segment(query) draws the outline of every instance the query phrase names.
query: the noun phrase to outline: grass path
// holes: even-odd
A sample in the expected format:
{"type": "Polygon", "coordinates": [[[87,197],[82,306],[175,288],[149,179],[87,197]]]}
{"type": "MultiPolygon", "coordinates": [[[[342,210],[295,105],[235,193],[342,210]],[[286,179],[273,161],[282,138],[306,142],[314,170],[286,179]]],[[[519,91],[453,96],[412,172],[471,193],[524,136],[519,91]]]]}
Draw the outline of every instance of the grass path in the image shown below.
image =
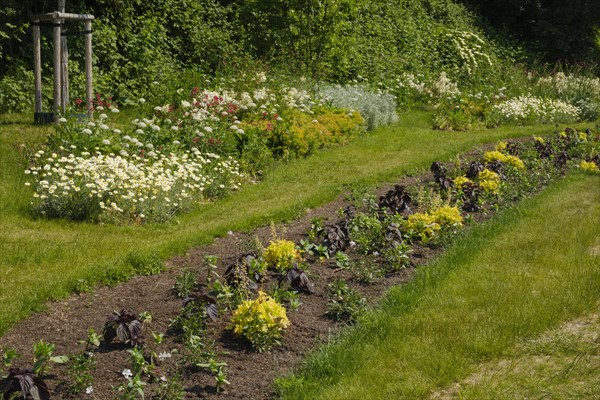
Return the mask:
{"type": "Polygon", "coordinates": [[[468,399],[476,400],[541,398],[556,399],[600,399],[600,301],[594,311],[570,321],[537,337],[518,343],[505,357],[481,364],[475,373],[450,387],[436,392],[431,396],[431,400],[468,399]]]}
{"type": "Polygon", "coordinates": [[[410,113],[402,116],[400,124],[381,129],[347,146],[323,151],[312,157],[276,167],[258,184],[249,186],[221,201],[206,205],[170,224],[141,226],[106,226],[60,221],[33,220],[27,213],[31,192],[24,185],[25,160],[20,152],[20,144],[30,145],[43,142],[49,128],[34,127],[29,122],[30,117],[3,117],[0,127],[0,154],[2,161],[0,188],[0,335],[17,322],[34,311],[42,309],[46,301],[68,295],[82,278],[91,283],[104,278],[108,271],[118,277],[122,260],[131,250],[143,253],[156,252],[163,257],[168,257],[194,246],[208,243],[216,236],[223,235],[229,230],[246,230],[271,221],[276,222],[296,217],[307,209],[321,205],[336,198],[347,185],[372,185],[392,182],[402,175],[421,171],[433,161],[447,159],[476,145],[504,138],[548,133],[554,129],[548,126],[525,127],[453,133],[430,130],[430,113],[410,113]]]}
{"type": "MultiPolygon", "coordinates": [[[[444,390],[476,373],[480,365],[493,364],[509,356],[519,341],[534,338],[566,321],[594,310],[600,296],[600,176],[574,175],[553,185],[539,195],[525,201],[514,209],[504,211],[490,222],[471,228],[442,258],[420,270],[415,280],[404,286],[392,289],[383,300],[380,309],[339,341],[323,349],[309,360],[302,374],[279,381],[284,399],[427,399],[437,390],[438,395],[452,393],[444,390]]],[[[497,392],[485,391],[485,385],[474,385],[460,394],[472,399],[495,398],[512,379],[504,379],[504,386],[499,382],[497,392]]],[[[577,384],[597,388],[598,369],[596,365],[596,372],[574,378],[584,381],[577,384]]],[[[527,378],[517,373],[520,379],[527,378]]]]}

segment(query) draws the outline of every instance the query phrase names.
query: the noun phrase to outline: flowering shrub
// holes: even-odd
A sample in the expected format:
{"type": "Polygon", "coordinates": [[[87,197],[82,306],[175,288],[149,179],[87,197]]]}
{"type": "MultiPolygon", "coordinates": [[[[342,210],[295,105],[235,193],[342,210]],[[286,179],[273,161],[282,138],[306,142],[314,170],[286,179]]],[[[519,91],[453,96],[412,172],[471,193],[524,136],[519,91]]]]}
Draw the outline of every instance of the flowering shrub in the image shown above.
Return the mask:
{"type": "Polygon", "coordinates": [[[479,92],[475,93],[464,92],[450,93],[439,98],[438,102],[434,105],[435,111],[433,122],[434,129],[457,131],[462,131],[471,129],[480,126],[493,127],[499,125],[498,117],[492,113],[493,107],[506,99],[505,91],[506,87],[502,87],[490,93],[479,92]]]}
{"type": "Polygon", "coordinates": [[[511,99],[494,106],[492,112],[498,117],[501,122],[522,124],[523,125],[539,123],[564,123],[577,121],[580,116],[580,111],[578,107],[572,105],[559,100],[537,97],[529,95],[511,99]]]}
{"type": "Polygon", "coordinates": [[[330,85],[320,88],[319,92],[319,96],[334,107],[343,108],[358,111],[366,121],[368,130],[372,130],[380,126],[396,122],[398,121],[398,116],[396,112],[396,105],[395,96],[387,92],[380,90],[374,92],[364,85],[330,85]]]}
{"type": "Polygon", "coordinates": [[[480,62],[489,67],[493,65],[492,60],[486,49],[490,45],[474,32],[468,31],[452,30],[445,34],[449,43],[446,50],[449,54],[451,61],[456,64],[456,68],[470,76],[474,74],[480,67],[480,62]]]}
{"type": "Polygon", "coordinates": [[[241,303],[233,313],[230,326],[235,334],[242,336],[249,340],[254,348],[260,352],[268,350],[274,345],[279,343],[284,330],[290,325],[285,308],[272,298],[259,290],[259,297],[255,300],[248,300],[241,303]]]}
{"type": "Polygon", "coordinates": [[[263,256],[268,265],[273,267],[282,272],[284,272],[292,268],[294,261],[300,259],[300,255],[293,242],[288,240],[280,239],[271,242],[267,248],[266,248],[263,256]]]}
{"type": "Polygon", "coordinates": [[[552,96],[575,105],[580,109],[582,118],[586,120],[594,120],[600,116],[600,78],[596,77],[577,76],[572,74],[567,75],[561,71],[552,76],[542,77],[537,81],[538,88],[548,95],[552,96]]]}
{"type": "MultiPolygon", "coordinates": [[[[54,153],[43,161],[43,165],[31,167],[25,173],[35,177],[35,191],[32,203],[35,213],[51,217],[62,217],[75,220],[130,221],[163,221],[182,211],[190,208],[201,199],[213,197],[240,186],[243,179],[236,161],[230,158],[224,159],[214,154],[203,154],[196,150],[177,155],[157,153],[152,160],[138,156],[126,157],[112,154],[106,155],[97,152],[93,155],[84,151],[81,156],[60,156],[54,153]]],[[[41,162],[45,152],[39,151],[36,156],[41,162]]]]}
{"type": "MultiPolygon", "coordinates": [[[[173,95],[171,103],[153,107],[151,116],[134,119],[129,127],[119,129],[111,126],[108,115],[104,112],[91,121],[63,116],[48,140],[53,159],[42,160],[40,155],[29,172],[37,178],[33,206],[37,214],[52,217],[62,217],[79,220],[89,219],[107,221],[161,221],[189,208],[201,199],[214,198],[240,186],[243,176],[242,169],[258,176],[275,157],[305,156],[322,147],[346,143],[364,132],[365,122],[359,112],[328,106],[305,90],[283,86],[274,89],[266,86],[267,78],[263,72],[243,91],[193,88],[189,93],[180,88],[173,95]]],[[[109,114],[119,112],[112,103],[97,96],[95,105],[109,114]]],[[[138,104],[145,104],[146,100],[140,99],[138,104]]]]}

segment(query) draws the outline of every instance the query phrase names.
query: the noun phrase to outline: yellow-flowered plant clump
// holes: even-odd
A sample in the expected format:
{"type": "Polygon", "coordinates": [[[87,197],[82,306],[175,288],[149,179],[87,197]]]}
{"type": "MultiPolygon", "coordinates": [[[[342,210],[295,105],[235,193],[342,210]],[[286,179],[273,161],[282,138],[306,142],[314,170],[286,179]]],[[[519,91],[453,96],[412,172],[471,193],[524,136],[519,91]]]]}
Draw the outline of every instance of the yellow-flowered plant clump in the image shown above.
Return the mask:
{"type": "Polygon", "coordinates": [[[466,184],[468,183],[472,183],[472,181],[468,178],[465,176],[459,176],[455,178],[454,177],[453,183],[454,181],[455,186],[460,189],[461,188],[466,184]]]}
{"type": "Polygon", "coordinates": [[[588,162],[584,160],[580,162],[580,168],[585,171],[590,172],[596,173],[600,173],[600,168],[593,162],[588,162]]]}
{"type": "Polygon", "coordinates": [[[425,243],[429,242],[436,234],[439,230],[462,226],[462,221],[463,219],[457,207],[453,207],[448,205],[444,205],[428,213],[415,213],[409,216],[406,225],[407,230],[412,233],[412,235],[417,236],[425,243]]]}
{"type": "Polygon", "coordinates": [[[517,157],[510,155],[506,155],[496,150],[497,151],[492,151],[484,153],[484,159],[488,164],[495,161],[499,161],[507,165],[509,165],[517,169],[524,169],[525,165],[523,161],[517,157]]]}
{"type": "Polygon", "coordinates": [[[499,141],[501,142],[498,142],[495,148],[495,150],[500,151],[502,151],[506,149],[507,147],[507,143],[503,141],[499,141]]]}
{"type": "Polygon", "coordinates": [[[280,239],[273,240],[265,250],[264,258],[268,265],[273,267],[282,272],[284,272],[292,268],[294,261],[300,259],[300,255],[293,242],[288,240],[280,239]]]}
{"type": "Polygon", "coordinates": [[[261,291],[259,291],[259,297],[254,300],[248,300],[241,303],[233,313],[230,326],[235,334],[244,337],[249,340],[254,348],[260,352],[268,350],[281,340],[284,330],[290,325],[285,308],[275,300],[261,291]]]}
{"type": "Polygon", "coordinates": [[[495,172],[488,169],[485,169],[478,174],[479,180],[479,185],[486,193],[490,193],[494,194],[498,193],[500,185],[500,176],[495,172]]]}

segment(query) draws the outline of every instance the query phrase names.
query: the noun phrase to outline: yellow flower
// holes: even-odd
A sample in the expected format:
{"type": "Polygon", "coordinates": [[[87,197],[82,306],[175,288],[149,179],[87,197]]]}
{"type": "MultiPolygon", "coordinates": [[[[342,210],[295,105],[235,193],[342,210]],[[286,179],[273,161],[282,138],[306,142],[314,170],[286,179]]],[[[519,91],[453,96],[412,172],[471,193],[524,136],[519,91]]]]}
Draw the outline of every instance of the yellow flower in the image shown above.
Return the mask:
{"type": "Polygon", "coordinates": [[[533,139],[537,142],[541,144],[545,144],[545,139],[543,137],[537,136],[533,136],[533,139]]]}

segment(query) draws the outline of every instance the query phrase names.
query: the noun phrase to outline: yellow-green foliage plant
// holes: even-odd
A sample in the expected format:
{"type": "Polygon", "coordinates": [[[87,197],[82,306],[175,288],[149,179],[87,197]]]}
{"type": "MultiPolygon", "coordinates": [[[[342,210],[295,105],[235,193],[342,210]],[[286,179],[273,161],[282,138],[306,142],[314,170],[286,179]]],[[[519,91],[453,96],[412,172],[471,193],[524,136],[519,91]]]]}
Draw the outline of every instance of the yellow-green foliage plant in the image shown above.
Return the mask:
{"type": "Polygon", "coordinates": [[[499,174],[495,172],[488,169],[485,169],[478,174],[479,181],[479,185],[485,193],[494,194],[498,194],[500,187],[500,178],[499,174]]]}
{"type": "Polygon", "coordinates": [[[525,169],[525,165],[523,161],[519,158],[515,156],[511,155],[506,155],[500,151],[496,150],[494,151],[486,152],[484,155],[484,160],[488,163],[495,161],[499,161],[507,165],[509,165],[519,170],[525,169]]]}
{"type": "Polygon", "coordinates": [[[428,213],[416,213],[409,216],[405,226],[412,236],[417,237],[424,243],[431,241],[437,234],[440,230],[450,230],[461,227],[463,219],[457,206],[444,205],[428,213]]]}
{"type": "Polygon", "coordinates": [[[294,260],[300,260],[300,254],[295,245],[294,242],[283,239],[276,239],[271,241],[268,247],[266,248],[263,256],[268,265],[275,268],[280,272],[285,272],[293,267],[294,260]]]}
{"type": "Polygon", "coordinates": [[[440,225],[442,229],[447,229],[458,228],[462,226],[463,217],[461,215],[459,210],[457,206],[444,205],[431,213],[436,223],[440,225]]]}
{"type": "Polygon", "coordinates": [[[347,110],[335,109],[313,115],[309,115],[298,110],[292,109],[285,112],[283,116],[285,129],[275,129],[269,132],[271,141],[284,148],[289,149],[298,156],[306,156],[318,149],[334,145],[347,143],[365,131],[365,122],[359,112],[348,112],[347,110]]]}
{"type": "Polygon", "coordinates": [[[284,307],[275,300],[261,291],[259,291],[259,297],[254,300],[245,300],[233,313],[230,326],[236,335],[245,337],[252,344],[253,348],[260,352],[266,351],[270,349],[275,345],[279,345],[284,331],[290,324],[284,307]]]}
{"type": "Polygon", "coordinates": [[[580,168],[584,171],[594,173],[600,173],[600,168],[593,162],[588,162],[584,160],[580,162],[580,168]]]}

